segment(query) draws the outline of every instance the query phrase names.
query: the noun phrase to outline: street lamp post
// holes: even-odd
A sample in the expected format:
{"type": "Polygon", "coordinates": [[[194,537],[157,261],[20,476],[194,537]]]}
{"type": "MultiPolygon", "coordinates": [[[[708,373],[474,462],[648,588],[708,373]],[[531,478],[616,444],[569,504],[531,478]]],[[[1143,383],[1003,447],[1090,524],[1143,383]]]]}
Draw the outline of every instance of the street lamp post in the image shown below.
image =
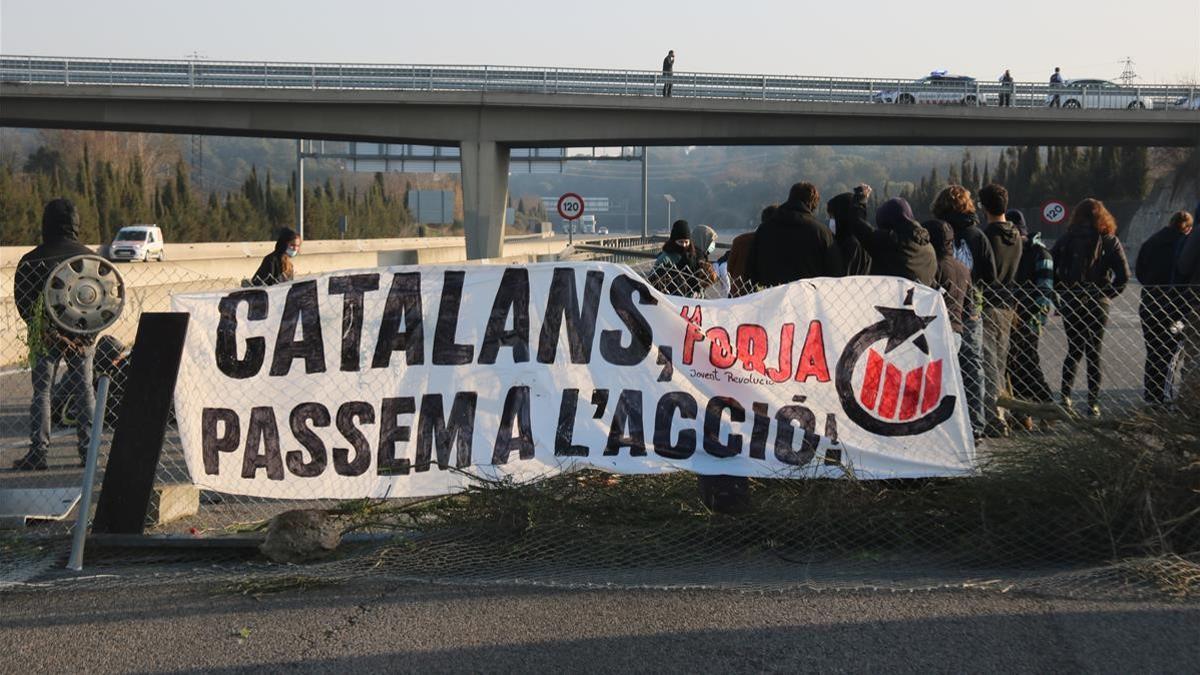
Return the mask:
{"type": "Polygon", "coordinates": [[[667,229],[669,233],[672,225],[671,214],[671,210],[672,204],[676,202],[676,200],[672,195],[668,194],[664,194],[663,197],[667,204],[667,229]]]}

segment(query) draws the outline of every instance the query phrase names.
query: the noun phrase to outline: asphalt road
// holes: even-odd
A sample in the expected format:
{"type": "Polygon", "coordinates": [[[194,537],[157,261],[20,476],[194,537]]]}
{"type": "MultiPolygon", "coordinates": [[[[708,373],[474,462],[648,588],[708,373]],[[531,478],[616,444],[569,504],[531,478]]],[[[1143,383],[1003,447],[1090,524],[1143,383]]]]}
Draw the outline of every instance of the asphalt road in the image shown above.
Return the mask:
{"type": "Polygon", "coordinates": [[[150,672],[267,670],[271,671],[672,672],[881,671],[896,672],[1194,672],[1200,665],[1200,605],[1159,602],[1065,601],[982,592],[745,594],[719,591],[571,591],[530,588],[403,585],[366,577],[349,585],[283,592],[256,599],[211,586],[175,585],[103,590],[0,593],[0,672],[150,672]]]}

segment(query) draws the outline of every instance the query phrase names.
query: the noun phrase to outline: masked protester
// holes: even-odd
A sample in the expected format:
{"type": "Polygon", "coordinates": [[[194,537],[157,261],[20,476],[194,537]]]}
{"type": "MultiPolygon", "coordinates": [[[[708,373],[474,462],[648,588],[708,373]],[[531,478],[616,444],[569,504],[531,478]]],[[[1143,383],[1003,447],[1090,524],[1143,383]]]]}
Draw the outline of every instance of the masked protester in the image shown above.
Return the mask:
{"type": "Polygon", "coordinates": [[[672,226],[669,240],[663,245],[662,250],[655,261],[648,280],[655,288],[666,294],[688,297],[695,297],[716,281],[716,275],[707,259],[702,262],[696,248],[693,244],[691,229],[686,220],[677,220],[672,226]]]}
{"type": "Polygon", "coordinates": [[[840,251],[829,228],[813,216],[821,198],[815,185],[802,181],[791,187],[787,201],[776,210],[770,219],[757,228],[748,273],[755,283],[764,286],[773,286],[807,278],[844,276],[845,269],[840,251]]]}
{"type": "Polygon", "coordinates": [[[292,259],[299,254],[301,246],[301,237],[294,231],[289,228],[283,228],[278,237],[273,251],[264,257],[258,269],[252,278],[252,284],[256,286],[266,286],[291,281],[294,277],[294,267],[292,259]]]}
{"type": "Polygon", "coordinates": [[[1099,395],[1102,381],[1101,366],[1101,350],[1109,315],[1110,301],[1122,293],[1130,277],[1125,250],[1116,235],[1117,225],[1114,217],[1099,200],[1085,199],[1074,208],[1066,235],[1055,243],[1053,248],[1056,288],[1066,331],[1067,351],[1062,370],[1061,395],[1063,408],[1072,409],[1071,391],[1080,359],[1086,360],[1089,414],[1093,417],[1100,417],[1099,395]]]}
{"type": "Polygon", "coordinates": [[[867,221],[866,202],[860,199],[860,193],[845,192],[835,196],[827,202],[826,209],[829,219],[829,226],[833,233],[845,267],[845,276],[866,275],[871,273],[872,259],[867,247],[875,232],[875,228],[867,221]]]}
{"type": "Polygon", "coordinates": [[[929,234],[930,243],[934,250],[937,258],[937,269],[936,286],[942,293],[953,332],[962,335],[964,328],[964,314],[967,310],[965,306],[968,293],[971,287],[970,272],[953,254],[953,229],[942,220],[930,220],[922,223],[929,234]]]}
{"type": "Polygon", "coordinates": [[[59,198],[45,204],[42,221],[42,243],[20,259],[14,277],[14,297],[20,317],[30,328],[30,346],[35,355],[31,370],[33,397],[30,408],[30,446],[28,452],[12,465],[15,470],[46,470],[51,426],[51,403],[54,374],[60,360],[65,360],[67,368],[66,381],[75,393],[75,416],[79,465],[83,466],[90,440],[94,402],[93,377],[94,335],[70,334],[58,330],[45,316],[43,291],[50,274],[59,263],[79,255],[92,255],[93,251],[78,241],[80,220],[77,210],[70,200],[59,198]]]}

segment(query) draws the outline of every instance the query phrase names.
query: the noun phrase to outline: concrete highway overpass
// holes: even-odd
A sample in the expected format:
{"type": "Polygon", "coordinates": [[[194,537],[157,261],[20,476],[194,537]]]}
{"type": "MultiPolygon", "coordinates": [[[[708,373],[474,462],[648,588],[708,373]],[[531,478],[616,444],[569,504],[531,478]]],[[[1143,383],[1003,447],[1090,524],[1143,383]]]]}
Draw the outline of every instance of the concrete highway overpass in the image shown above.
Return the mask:
{"type": "Polygon", "coordinates": [[[460,146],[468,256],[473,259],[503,256],[503,235],[510,148],[592,146],[849,144],[860,145],[1119,145],[1200,147],[1200,112],[1185,110],[1069,109],[1037,107],[905,106],[771,100],[529,93],[498,91],[335,90],[286,88],[31,84],[0,82],[0,126],[83,129],[351,140],[460,146]]]}

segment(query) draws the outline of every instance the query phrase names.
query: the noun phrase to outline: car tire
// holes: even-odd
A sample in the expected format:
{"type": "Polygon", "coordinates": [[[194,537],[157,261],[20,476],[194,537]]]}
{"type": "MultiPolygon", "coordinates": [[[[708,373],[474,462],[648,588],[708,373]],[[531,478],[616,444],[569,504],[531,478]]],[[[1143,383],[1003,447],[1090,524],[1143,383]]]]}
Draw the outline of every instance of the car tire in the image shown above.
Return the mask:
{"type": "Polygon", "coordinates": [[[1132,110],[1139,109],[1145,109],[1145,103],[1139,100],[1130,103],[1126,108],[1132,110]]]}
{"type": "Polygon", "coordinates": [[[1077,109],[1082,107],[1079,101],[1075,99],[1066,100],[1062,105],[1063,108],[1068,108],[1077,109]]]}
{"type": "Polygon", "coordinates": [[[905,93],[900,95],[897,99],[897,104],[908,105],[915,104],[915,98],[913,95],[905,93]]]}
{"type": "Polygon", "coordinates": [[[977,96],[973,95],[967,95],[961,102],[963,106],[976,106],[978,102],[977,96]]]}

